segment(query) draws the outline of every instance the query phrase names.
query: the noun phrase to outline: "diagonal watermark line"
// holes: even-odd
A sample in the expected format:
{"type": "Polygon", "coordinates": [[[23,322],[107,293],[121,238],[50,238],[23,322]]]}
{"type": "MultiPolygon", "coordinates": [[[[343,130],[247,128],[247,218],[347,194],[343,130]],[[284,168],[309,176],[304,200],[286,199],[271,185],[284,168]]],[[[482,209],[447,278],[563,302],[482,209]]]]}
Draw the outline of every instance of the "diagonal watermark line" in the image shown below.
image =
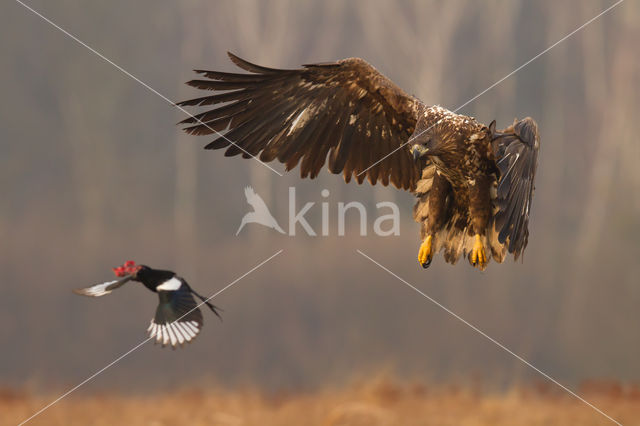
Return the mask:
{"type": "Polygon", "coordinates": [[[105,56],[72,34],[49,19],[31,7],[20,0],[14,0],[19,4],[33,13],[78,43],[89,50],[96,55],[113,66],[120,71],[172,105],[187,115],[217,134],[219,136],[245,153],[261,164],[280,176],[284,175],[279,172],[250,153],[242,147],[238,145],[219,132],[197,118],[181,106],[176,104],[167,97],[105,56]]]}
{"type": "Polygon", "coordinates": [[[387,268],[358,249],[356,251],[361,255],[372,262],[433,303],[487,339],[511,355],[537,372],[564,390],[590,407],[614,423],[620,425],[622,424],[586,400],[570,389],[563,385],[555,379],[535,366],[525,359],[511,350],[501,343],[487,334],[483,331],[466,320],[422,291],[405,280],[387,268]]]}
{"type": "MultiPolygon", "coordinates": [[[[82,386],[96,377],[106,370],[138,349],[149,341],[153,339],[152,337],[148,337],[132,348],[105,366],[88,377],[53,401],[39,410],[28,418],[21,422],[18,426],[22,426],[48,409],[82,386]]],[[[204,304],[217,296],[271,260],[283,252],[285,250],[281,249],[274,254],[251,269],[203,301],[195,307],[171,323],[172,324],[180,320],[204,304]]]]}
{"type": "MultiPolygon", "coordinates": [[[[542,51],[506,75],[453,110],[452,112],[456,113],[463,108],[503,82],[504,81],[515,74],[519,71],[563,42],[583,29],[590,24],[622,3],[625,0],[618,0],[618,1],[601,12],[565,36],[542,51]]],[[[438,124],[443,119],[441,119],[416,135],[412,135],[409,140],[392,151],[368,167],[357,175],[358,177],[387,158],[438,124]]]]}

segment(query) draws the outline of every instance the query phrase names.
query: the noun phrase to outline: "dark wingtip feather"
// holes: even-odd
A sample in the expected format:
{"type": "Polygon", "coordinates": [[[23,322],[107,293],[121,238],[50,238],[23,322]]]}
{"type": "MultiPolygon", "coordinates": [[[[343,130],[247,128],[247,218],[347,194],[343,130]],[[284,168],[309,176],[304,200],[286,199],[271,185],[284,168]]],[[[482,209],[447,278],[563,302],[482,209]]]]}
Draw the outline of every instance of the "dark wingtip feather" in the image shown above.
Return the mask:
{"type": "Polygon", "coordinates": [[[220,71],[204,70],[193,70],[197,73],[209,79],[214,80],[224,81],[249,84],[252,83],[263,82],[269,79],[271,76],[267,76],[263,74],[257,74],[233,73],[220,71]]]}
{"type": "Polygon", "coordinates": [[[197,106],[206,101],[209,97],[202,97],[198,98],[190,99],[178,102],[174,105],[182,107],[187,106],[197,106]]]}
{"type": "Polygon", "coordinates": [[[190,80],[185,83],[185,84],[189,86],[199,88],[199,83],[200,85],[201,80],[190,80]]]}
{"type": "Polygon", "coordinates": [[[341,64],[338,62],[332,62],[312,63],[303,64],[302,66],[306,68],[335,68],[340,66],[341,64]]]}
{"type": "Polygon", "coordinates": [[[528,144],[528,145],[537,149],[536,142],[539,137],[538,128],[537,123],[530,117],[526,117],[521,120],[514,123],[514,130],[517,136],[524,142],[528,144]]]}
{"type": "Polygon", "coordinates": [[[221,90],[219,91],[228,90],[244,89],[253,83],[257,83],[255,82],[236,81],[220,80],[189,80],[186,84],[193,87],[204,90],[221,90]]]}
{"type": "Polygon", "coordinates": [[[255,73],[265,73],[274,72],[275,70],[257,65],[249,62],[239,57],[231,52],[227,51],[227,54],[231,61],[237,66],[247,71],[255,73]]]}
{"type": "Polygon", "coordinates": [[[230,143],[227,139],[221,136],[220,136],[205,146],[204,149],[211,150],[220,149],[228,146],[230,143]]]}
{"type": "Polygon", "coordinates": [[[218,132],[214,127],[207,124],[206,122],[202,124],[198,124],[193,126],[183,128],[182,130],[191,135],[199,136],[212,134],[218,132]]]}
{"type": "Polygon", "coordinates": [[[241,68],[245,70],[253,73],[264,74],[269,74],[285,72],[291,71],[295,71],[297,70],[292,70],[278,69],[266,67],[255,64],[243,59],[232,53],[228,51],[227,54],[231,61],[236,65],[241,68]]]}

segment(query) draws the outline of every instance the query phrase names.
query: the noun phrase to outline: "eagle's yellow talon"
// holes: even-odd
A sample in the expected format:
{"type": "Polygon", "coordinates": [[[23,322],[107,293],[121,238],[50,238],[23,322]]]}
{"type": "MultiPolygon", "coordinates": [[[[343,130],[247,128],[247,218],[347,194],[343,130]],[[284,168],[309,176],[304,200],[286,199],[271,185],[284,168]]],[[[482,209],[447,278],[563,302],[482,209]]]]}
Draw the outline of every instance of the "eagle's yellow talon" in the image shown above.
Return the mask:
{"type": "Polygon", "coordinates": [[[432,237],[430,234],[422,243],[419,250],[418,258],[419,262],[424,268],[428,268],[431,263],[432,257],[433,256],[432,249],[432,237]]]}
{"type": "Polygon", "coordinates": [[[472,250],[470,259],[473,266],[477,266],[482,270],[486,267],[487,261],[487,257],[485,249],[482,243],[480,235],[476,233],[475,238],[475,242],[472,250]]]}

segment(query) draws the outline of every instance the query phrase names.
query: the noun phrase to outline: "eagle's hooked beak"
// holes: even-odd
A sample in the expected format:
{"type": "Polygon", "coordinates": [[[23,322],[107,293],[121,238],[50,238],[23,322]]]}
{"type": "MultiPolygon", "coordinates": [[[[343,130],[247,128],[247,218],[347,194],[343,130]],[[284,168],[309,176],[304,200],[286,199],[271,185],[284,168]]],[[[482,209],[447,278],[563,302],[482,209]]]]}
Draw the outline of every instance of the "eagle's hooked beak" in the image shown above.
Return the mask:
{"type": "Polygon", "coordinates": [[[414,161],[416,161],[427,153],[429,150],[426,146],[419,144],[415,144],[414,146],[413,144],[411,151],[414,161]]]}

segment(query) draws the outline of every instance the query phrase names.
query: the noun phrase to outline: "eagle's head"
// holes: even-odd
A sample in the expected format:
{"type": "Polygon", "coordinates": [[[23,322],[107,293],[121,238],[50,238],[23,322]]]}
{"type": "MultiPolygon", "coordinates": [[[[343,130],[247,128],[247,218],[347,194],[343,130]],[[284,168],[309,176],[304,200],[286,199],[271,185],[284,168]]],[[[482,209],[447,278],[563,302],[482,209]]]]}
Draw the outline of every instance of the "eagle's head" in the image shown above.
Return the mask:
{"type": "Polygon", "coordinates": [[[464,134],[457,127],[453,126],[446,122],[438,122],[426,130],[416,135],[412,142],[411,152],[415,162],[426,156],[440,156],[455,155],[460,149],[464,140],[464,134]]]}
{"type": "Polygon", "coordinates": [[[435,137],[434,133],[428,129],[429,130],[419,133],[416,137],[412,136],[412,140],[411,153],[415,162],[426,156],[431,155],[437,155],[440,150],[439,138],[435,137]]]}
{"type": "Polygon", "coordinates": [[[411,151],[414,161],[417,161],[428,153],[429,149],[423,144],[416,144],[412,145],[411,151]]]}

